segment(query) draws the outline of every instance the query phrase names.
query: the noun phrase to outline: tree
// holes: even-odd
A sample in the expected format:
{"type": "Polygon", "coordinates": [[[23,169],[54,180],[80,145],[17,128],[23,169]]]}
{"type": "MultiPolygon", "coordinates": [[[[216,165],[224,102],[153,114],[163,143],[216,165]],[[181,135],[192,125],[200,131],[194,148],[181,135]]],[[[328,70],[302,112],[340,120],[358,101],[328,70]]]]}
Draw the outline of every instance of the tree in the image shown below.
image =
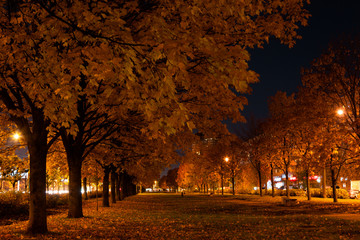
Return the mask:
{"type": "Polygon", "coordinates": [[[60,192],[61,187],[65,188],[65,183],[67,182],[68,178],[68,168],[66,160],[66,156],[65,151],[61,142],[62,141],[56,141],[49,150],[47,158],[47,169],[46,173],[47,179],[46,186],[47,184],[47,189],[48,191],[51,185],[52,185],[54,190],[56,186],[58,192],[60,192]]]}
{"type": "Polygon", "coordinates": [[[269,103],[269,108],[271,115],[271,124],[272,128],[271,135],[275,141],[274,143],[278,160],[276,163],[277,167],[283,170],[286,177],[286,193],[287,197],[290,197],[289,186],[289,172],[291,164],[295,161],[293,149],[295,145],[294,130],[296,128],[294,125],[294,120],[296,117],[292,112],[295,101],[295,94],[288,96],[283,92],[277,92],[275,96],[271,97],[269,103]]]}
{"type": "Polygon", "coordinates": [[[12,155],[10,156],[1,156],[0,159],[0,172],[3,180],[7,180],[8,181],[12,184],[13,190],[14,192],[15,190],[15,186],[17,181],[21,180],[22,176],[26,171],[28,168],[28,159],[26,158],[21,159],[16,155],[12,155]]]}
{"type": "Polygon", "coordinates": [[[349,129],[355,138],[359,139],[360,133],[360,126],[358,120],[360,112],[358,111],[360,102],[358,98],[360,89],[359,90],[360,78],[360,70],[359,66],[360,60],[360,35],[356,35],[352,36],[343,36],[338,39],[331,42],[327,50],[318,58],[314,60],[309,68],[303,70],[302,75],[303,83],[326,96],[328,101],[332,103],[335,112],[338,108],[343,108],[345,115],[345,120],[349,129]]]}
{"type": "Polygon", "coordinates": [[[256,119],[252,116],[247,123],[247,124],[242,130],[242,132],[237,133],[238,137],[242,139],[245,144],[243,145],[246,150],[247,157],[247,161],[253,166],[257,173],[258,177],[258,184],[260,196],[263,196],[262,187],[263,189],[263,173],[266,167],[264,154],[265,152],[265,137],[262,126],[262,121],[256,119]]]}
{"type": "MultiPolygon", "coordinates": [[[[358,110],[360,102],[358,98],[360,78],[359,79],[360,68],[359,70],[360,54],[359,50],[360,42],[360,38],[358,34],[356,35],[341,36],[337,39],[332,41],[326,50],[321,56],[314,60],[309,68],[303,69],[302,74],[302,78],[303,84],[310,88],[319,95],[322,95],[325,100],[329,103],[332,114],[335,115],[335,112],[340,109],[344,112],[341,122],[345,125],[340,133],[338,128],[340,120],[332,121],[327,125],[328,132],[336,131],[338,135],[326,135],[329,137],[334,137],[350,135],[352,137],[344,139],[351,139],[344,142],[343,139],[338,138],[335,142],[331,142],[337,145],[330,148],[336,155],[328,154],[331,163],[335,160],[334,156],[339,156],[339,152],[343,152],[343,150],[339,151],[338,147],[351,145],[352,139],[356,140],[359,145],[359,131],[360,127],[358,119],[360,115],[358,110]]],[[[332,184],[336,183],[336,178],[332,177],[332,184]]],[[[337,161],[341,159],[336,157],[337,161]]],[[[334,189],[334,197],[336,192],[334,189]]],[[[346,157],[342,159],[345,161],[346,157]]]]}
{"type": "Polygon", "coordinates": [[[178,188],[178,185],[176,181],[178,174],[178,169],[180,168],[176,168],[168,170],[167,175],[162,176],[160,179],[159,184],[161,188],[169,188],[171,192],[172,191],[176,192],[178,188]]]}

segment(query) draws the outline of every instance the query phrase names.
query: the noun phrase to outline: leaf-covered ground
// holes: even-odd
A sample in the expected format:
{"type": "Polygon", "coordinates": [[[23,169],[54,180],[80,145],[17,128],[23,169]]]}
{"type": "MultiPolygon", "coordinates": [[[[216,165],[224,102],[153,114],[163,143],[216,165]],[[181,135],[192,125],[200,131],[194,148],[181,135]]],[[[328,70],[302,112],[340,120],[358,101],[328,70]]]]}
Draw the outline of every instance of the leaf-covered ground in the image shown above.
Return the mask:
{"type": "Polygon", "coordinates": [[[286,207],[281,204],[281,199],[266,197],[261,199],[257,196],[212,196],[187,194],[183,197],[173,194],[143,194],[130,197],[107,208],[100,207],[96,211],[96,202],[92,200],[84,204],[84,218],[78,219],[70,219],[66,217],[66,210],[48,217],[48,228],[50,232],[44,235],[30,236],[24,233],[27,222],[19,220],[9,225],[0,226],[0,239],[360,239],[360,205],[358,200],[352,200],[335,204],[330,202],[314,202],[300,201],[299,205],[292,207],[286,207]]]}

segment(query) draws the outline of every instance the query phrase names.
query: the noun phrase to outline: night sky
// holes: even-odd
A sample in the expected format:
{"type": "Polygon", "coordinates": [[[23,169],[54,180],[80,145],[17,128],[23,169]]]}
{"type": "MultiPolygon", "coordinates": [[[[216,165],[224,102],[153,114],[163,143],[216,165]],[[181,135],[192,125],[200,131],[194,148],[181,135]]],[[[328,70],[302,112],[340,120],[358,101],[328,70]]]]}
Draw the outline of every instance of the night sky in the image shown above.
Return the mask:
{"type": "Polygon", "coordinates": [[[277,91],[284,91],[289,94],[297,91],[297,87],[301,85],[300,74],[300,69],[309,65],[313,59],[319,57],[330,41],[343,33],[355,32],[359,32],[360,28],[360,0],[328,0],[324,1],[320,0],[313,0],[311,4],[307,7],[312,15],[307,26],[300,29],[300,34],[303,38],[297,41],[295,46],[291,49],[284,45],[281,45],[278,40],[273,40],[263,49],[256,49],[251,51],[251,57],[250,68],[260,75],[260,82],[252,86],[253,88],[253,94],[248,97],[249,105],[245,107],[245,116],[249,116],[250,114],[254,114],[256,118],[266,118],[268,115],[267,103],[269,96],[274,96],[277,91]]]}

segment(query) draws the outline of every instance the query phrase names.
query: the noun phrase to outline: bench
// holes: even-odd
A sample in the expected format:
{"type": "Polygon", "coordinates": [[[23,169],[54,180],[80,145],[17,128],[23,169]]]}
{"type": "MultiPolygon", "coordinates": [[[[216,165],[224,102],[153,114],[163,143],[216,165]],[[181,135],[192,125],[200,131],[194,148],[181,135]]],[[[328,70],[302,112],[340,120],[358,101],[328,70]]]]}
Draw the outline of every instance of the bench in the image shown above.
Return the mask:
{"type": "Polygon", "coordinates": [[[290,198],[286,197],[283,197],[282,200],[283,205],[288,206],[295,206],[297,203],[298,205],[298,203],[297,199],[290,198]]]}

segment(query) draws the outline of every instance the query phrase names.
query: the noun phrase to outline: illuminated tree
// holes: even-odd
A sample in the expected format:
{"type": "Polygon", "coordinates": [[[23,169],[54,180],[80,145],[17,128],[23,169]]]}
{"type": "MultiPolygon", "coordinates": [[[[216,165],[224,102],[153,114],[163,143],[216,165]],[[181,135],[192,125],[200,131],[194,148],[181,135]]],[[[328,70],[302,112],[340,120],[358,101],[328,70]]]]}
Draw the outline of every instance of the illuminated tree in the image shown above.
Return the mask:
{"type": "Polygon", "coordinates": [[[274,147],[277,160],[278,159],[275,163],[279,169],[283,170],[286,177],[286,193],[287,197],[290,197],[289,186],[289,172],[291,164],[296,160],[294,154],[293,150],[295,145],[294,130],[295,129],[294,122],[294,114],[292,113],[294,102],[295,104],[295,98],[294,94],[288,96],[283,92],[277,92],[275,96],[271,97],[269,103],[269,108],[271,116],[271,135],[274,140],[274,147]]]}
{"type": "Polygon", "coordinates": [[[253,167],[256,171],[258,176],[258,184],[260,196],[263,196],[263,180],[265,171],[267,167],[266,162],[266,137],[264,134],[264,130],[262,126],[262,121],[256,119],[252,116],[249,120],[246,126],[239,132],[236,134],[245,142],[241,145],[245,149],[246,159],[253,167]]]}
{"type": "Polygon", "coordinates": [[[0,173],[2,177],[2,180],[5,180],[10,182],[12,186],[14,191],[15,191],[15,186],[17,181],[21,180],[23,174],[26,173],[29,168],[28,163],[28,159],[26,158],[20,159],[17,155],[13,155],[9,156],[2,155],[1,157],[0,155],[0,173]]]}
{"type": "Polygon", "coordinates": [[[47,184],[47,190],[49,190],[50,186],[53,186],[53,188],[57,187],[58,192],[60,192],[61,187],[65,188],[65,184],[68,180],[68,166],[66,160],[66,156],[65,151],[62,145],[61,141],[56,141],[49,150],[47,158],[47,163],[46,167],[47,169],[46,174],[47,178],[46,186],[47,184]]]}
{"type": "MultiPolygon", "coordinates": [[[[360,56],[359,48],[360,44],[360,38],[358,34],[354,35],[342,36],[331,42],[325,52],[319,57],[313,61],[310,67],[303,70],[302,75],[303,84],[324,98],[332,107],[332,113],[333,117],[329,119],[327,129],[328,134],[323,136],[329,137],[328,144],[328,153],[326,159],[332,173],[334,172],[332,179],[332,186],[336,181],[336,176],[341,162],[348,162],[344,149],[350,150],[349,154],[354,151],[349,149],[349,146],[353,146],[353,139],[359,146],[359,131],[360,127],[358,119],[360,102],[358,96],[359,96],[360,70],[359,68],[360,56]],[[335,112],[340,108],[344,113],[342,117],[338,116],[334,118],[335,112]]],[[[336,192],[334,188],[334,200],[335,202],[336,192]]]]}

